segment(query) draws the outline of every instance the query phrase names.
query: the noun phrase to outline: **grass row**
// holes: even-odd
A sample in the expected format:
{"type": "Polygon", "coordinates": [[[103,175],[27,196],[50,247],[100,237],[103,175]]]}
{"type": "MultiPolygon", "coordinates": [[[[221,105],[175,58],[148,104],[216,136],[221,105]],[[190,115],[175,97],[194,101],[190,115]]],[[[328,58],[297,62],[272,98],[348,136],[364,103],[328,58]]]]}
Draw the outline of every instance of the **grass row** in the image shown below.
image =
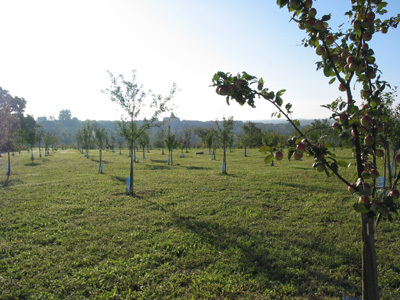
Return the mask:
{"type": "MultiPolygon", "coordinates": [[[[125,194],[125,181],[129,171],[129,159],[126,153],[104,152],[104,174],[99,174],[97,152],[92,150],[88,159],[75,150],[61,150],[31,163],[29,153],[16,154],[12,159],[12,174],[9,185],[0,188],[0,299],[279,299],[340,299],[346,296],[360,296],[361,288],[360,217],[352,208],[355,199],[336,178],[329,178],[311,168],[312,158],[305,158],[301,161],[281,161],[272,166],[263,164],[264,155],[256,150],[248,150],[248,157],[243,157],[243,150],[228,152],[227,175],[220,175],[222,152],[217,153],[217,161],[212,161],[209,155],[196,155],[193,149],[181,159],[177,150],[173,167],[166,164],[167,156],[155,149],[146,154],[146,158],[135,164],[135,198],[125,194]]],[[[377,233],[377,247],[380,287],[382,299],[400,299],[400,261],[397,254],[400,244],[398,237],[399,223],[382,222],[377,233]]],[[[349,150],[337,150],[338,157],[351,161],[349,150]]],[[[0,159],[0,167],[5,170],[5,157],[0,159]]],[[[354,171],[345,169],[346,177],[351,177],[354,171]]],[[[4,182],[7,176],[2,172],[0,182],[4,182]]]]}

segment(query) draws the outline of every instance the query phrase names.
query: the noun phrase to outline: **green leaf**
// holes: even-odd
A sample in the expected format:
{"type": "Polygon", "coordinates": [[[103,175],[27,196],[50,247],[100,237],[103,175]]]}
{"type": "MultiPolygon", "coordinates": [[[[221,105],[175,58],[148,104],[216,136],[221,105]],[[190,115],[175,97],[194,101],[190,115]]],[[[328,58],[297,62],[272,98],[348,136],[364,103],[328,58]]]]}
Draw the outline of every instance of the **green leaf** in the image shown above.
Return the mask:
{"type": "Polygon", "coordinates": [[[329,84],[332,84],[334,81],[335,83],[336,77],[333,77],[329,82],[329,84]]]}
{"type": "Polygon", "coordinates": [[[259,151],[260,152],[271,152],[271,148],[268,146],[265,145],[261,147],[259,151]]]}
{"type": "Polygon", "coordinates": [[[258,82],[258,90],[261,91],[263,90],[264,82],[263,78],[260,78],[258,82]]]}
{"type": "Polygon", "coordinates": [[[265,164],[269,164],[274,158],[274,157],[271,153],[271,155],[266,156],[264,160],[265,164]]]}
{"type": "Polygon", "coordinates": [[[343,160],[339,160],[338,162],[337,160],[337,165],[341,167],[347,168],[348,164],[347,162],[343,160]]]}
{"type": "Polygon", "coordinates": [[[364,203],[355,203],[353,206],[354,210],[361,213],[368,213],[369,211],[369,210],[365,205],[364,203]]]}

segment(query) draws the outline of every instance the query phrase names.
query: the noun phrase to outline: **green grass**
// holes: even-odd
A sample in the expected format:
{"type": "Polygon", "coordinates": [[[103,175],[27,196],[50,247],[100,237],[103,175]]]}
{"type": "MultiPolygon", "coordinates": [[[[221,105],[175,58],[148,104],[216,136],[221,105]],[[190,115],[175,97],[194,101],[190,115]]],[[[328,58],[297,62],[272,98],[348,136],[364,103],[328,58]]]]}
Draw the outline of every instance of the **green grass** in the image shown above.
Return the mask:
{"type": "MultiPolygon", "coordinates": [[[[296,299],[339,299],[350,296],[361,296],[360,216],[351,208],[356,200],[336,178],[329,178],[311,168],[312,158],[289,162],[285,159],[272,167],[263,163],[264,155],[256,150],[248,150],[249,157],[243,157],[242,149],[227,153],[227,175],[220,175],[222,152],[217,150],[217,161],[212,161],[209,155],[195,155],[195,149],[179,158],[180,151],[175,152],[174,166],[167,166],[167,156],[156,150],[146,153],[147,157],[135,165],[135,198],[125,194],[125,181],[129,173],[129,159],[126,154],[104,152],[104,174],[98,174],[98,151],[92,150],[89,160],[75,150],[61,150],[30,164],[29,153],[16,154],[12,159],[12,173],[9,185],[0,187],[0,299],[296,299]]],[[[400,299],[399,221],[392,223],[385,222],[380,225],[376,239],[381,299],[400,299]]],[[[5,183],[5,156],[0,159],[0,184],[5,183]]],[[[338,157],[351,161],[349,150],[336,151],[338,157]]],[[[346,170],[348,178],[353,170],[346,170]]]]}

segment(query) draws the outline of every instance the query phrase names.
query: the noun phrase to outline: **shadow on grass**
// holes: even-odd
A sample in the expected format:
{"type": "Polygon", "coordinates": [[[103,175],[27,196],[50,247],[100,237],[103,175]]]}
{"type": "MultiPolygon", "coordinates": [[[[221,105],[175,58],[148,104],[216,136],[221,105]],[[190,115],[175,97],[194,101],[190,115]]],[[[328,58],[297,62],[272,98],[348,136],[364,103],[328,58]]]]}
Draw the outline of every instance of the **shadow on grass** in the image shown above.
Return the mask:
{"type": "Polygon", "coordinates": [[[183,168],[185,168],[189,170],[210,170],[213,168],[204,167],[188,166],[183,166],[183,168]]]}
{"type": "Polygon", "coordinates": [[[167,162],[164,162],[165,165],[146,165],[145,167],[146,169],[157,170],[169,169],[172,167],[167,165],[166,166],[167,162]]]}
{"type": "Polygon", "coordinates": [[[155,163],[159,163],[166,164],[167,162],[167,160],[158,160],[150,159],[151,162],[155,163]]]}
{"type": "Polygon", "coordinates": [[[35,167],[33,166],[38,166],[41,164],[36,162],[32,162],[30,163],[24,164],[24,166],[30,166],[35,167]]]}
{"type": "MultiPolygon", "coordinates": [[[[90,159],[94,162],[100,163],[100,161],[101,160],[92,158],[90,159]]],[[[102,160],[102,164],[108,164],[111,162],[104,160],[102,160]]]]}
{"type": "MultiPolygon", "coordinates": [[[[330,191],[329,188],[319,186],[314,184],[315,185],[309,184],[300,184],[281,182],[274,182],[274,184],[279,185],[290,187],[298,189],[311,189],[310,191],[328,192],[330,191]]],[[[333,188],[332,190],[334,190],[333,188]]]]}
{"type": "MultiPolygon", "coordinates": [[[[304,243],[296,239],[284,240],[281,235],[271,233],[267,236],[253,232],[240,225],[226,226],[218,222],[198,220],[194,217],[181,216],[172,212],[172,218],[177,226],[185,230],[189,230],[199,238],[203,244],[208,245],[220,252],[230,256],[235,260],[236,267],[249,275],[265,283],[276,282],[287,285],[294,285],[297,291],[302,293],[310,299],[319,299],[315,294],[320,286],[309,286],[308,282],[327,282],[338,287],[334,290],[344,290],[348,293],[353,294],[360,293],[357,285],[345,278],[334,278],[329,274],[312,267],[315,263],[315,259],[310,259],[310,255],[319,256],[332,255],[345,264],[351,263],[355,258],[342,253],[335,245],[321,243],[316,235],[314,244],[304,243]]],[[[323,292],[332,296],[339,296],[330,292],[323,292]]],[[[336,268],[341,266],[332,266],[336,268]]]]}
{"type": "Polygon", "coordinates": [[[127,178],[126,177],[118,176],[110,176],[112,180],[124,183],[126,183],[127,178]]]}

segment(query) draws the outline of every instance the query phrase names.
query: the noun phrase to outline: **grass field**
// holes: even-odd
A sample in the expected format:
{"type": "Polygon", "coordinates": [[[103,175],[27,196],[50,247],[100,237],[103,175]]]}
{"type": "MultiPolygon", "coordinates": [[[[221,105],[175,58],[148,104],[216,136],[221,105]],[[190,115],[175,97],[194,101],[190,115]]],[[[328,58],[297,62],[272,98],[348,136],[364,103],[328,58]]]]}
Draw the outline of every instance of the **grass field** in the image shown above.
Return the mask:
{"type": "MultiPolygon", "coordinates": [[[[285,159],[272,167],[263,163],[264,155],[256,150],[248,150],[248,157],[243,157],[242,149],[227,153],[227,175],[220,174],[222,151],[217,150],[217,161],[212,161],[206,149],[204,155],[196,155],[193,149],[181,159],[177,150],[173,167],[166,164],[167,156],[156,150],[146,153],[147,157],[135,165],[135,198],[125,194],[125,181],[129,173],[129,158],[126,151],[122,154],[105,152],[104,174],[98,174],[98,152],[91,149],[88,160],[76,150],[60,150],[31,164],[30,155],[25,152],[12,156],[12,173],[8,187],[4,186],[6,157],[0,158],[0,299],[340,299],[361,294],[361,268],[360,217],[352,208],[355,199],[336,178],[329,178],[311,168],[312,158],[289,162],[285,159]]],[[[400,221],[394,223],[384,222],[380,225],[376,238],[381,299],[400,299],[400,221]]],[[[350,150],[338,150],[335,155],[351,162],[350,150]]],[[[348,177],[354,170],[346,170],[348,177]]]]}

